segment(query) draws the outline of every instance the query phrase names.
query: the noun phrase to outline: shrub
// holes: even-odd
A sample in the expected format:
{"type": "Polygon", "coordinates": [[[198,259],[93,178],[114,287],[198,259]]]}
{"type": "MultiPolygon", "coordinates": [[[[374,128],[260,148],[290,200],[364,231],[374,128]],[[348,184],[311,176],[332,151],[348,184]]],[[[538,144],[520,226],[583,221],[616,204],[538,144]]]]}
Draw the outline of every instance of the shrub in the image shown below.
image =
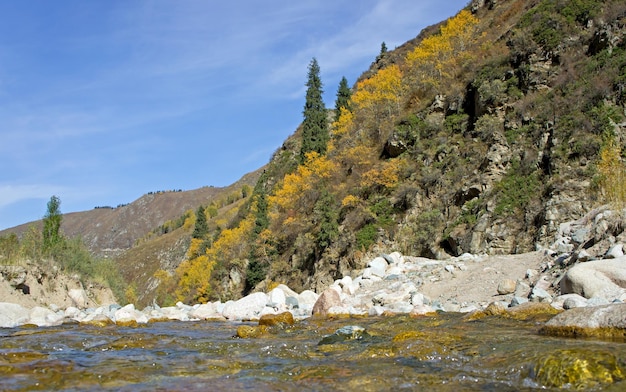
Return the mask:
{"type": "Polygon", "coordinates": [[[523,209],[529,204],[531,199],[537,195],[539,190],[540,184],[538,171],[526,172],[518,160],[514,160],[506,174],[495,187],[497,199],[494,211],[495,215],[500,216],[509,216],[523,209]]]}
{"type": "Polygon", "coordinates": [[[360,229],[356,234],[356,244],[358,249],[366,251],[374,244],[376,240],[378,235],[378,231],[376,225],[371,222],[360,229]]]}

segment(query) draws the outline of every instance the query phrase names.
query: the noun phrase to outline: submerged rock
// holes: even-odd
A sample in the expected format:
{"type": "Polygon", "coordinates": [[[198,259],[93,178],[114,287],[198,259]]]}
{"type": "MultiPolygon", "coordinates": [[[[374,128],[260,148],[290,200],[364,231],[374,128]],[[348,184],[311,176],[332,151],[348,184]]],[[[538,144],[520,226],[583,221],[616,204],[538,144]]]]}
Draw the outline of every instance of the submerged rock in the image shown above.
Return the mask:
{"type": "Polygon", "coordinates": [[[292,313],[288,312],[284,312],[279,314],[267,314],[262,316],[259,321],[259,325],[270,326],[286,326],[293,325],[295,321],[294,320],[292,313]]]}
{"type": "Polygon", "coordinates": [[[540,386],[551,388],[564,388],[580,390],[587,390],[612,384],[617,381],[624,380],[626,373],[621,367],[616,357],[612,353],[603,351],[575,350],[566,349],[547,354],[537,362],[533,370],[533,377],[540,386]]]}
{"type": "Polygon", "coordinates": [[[361,340],[369,336],[364,327],[353,325],[350,326],[345,326],[339,329],[334,333],[326,336],[317,344],[320,345],[334,344],[348,341],[361,340]]]}

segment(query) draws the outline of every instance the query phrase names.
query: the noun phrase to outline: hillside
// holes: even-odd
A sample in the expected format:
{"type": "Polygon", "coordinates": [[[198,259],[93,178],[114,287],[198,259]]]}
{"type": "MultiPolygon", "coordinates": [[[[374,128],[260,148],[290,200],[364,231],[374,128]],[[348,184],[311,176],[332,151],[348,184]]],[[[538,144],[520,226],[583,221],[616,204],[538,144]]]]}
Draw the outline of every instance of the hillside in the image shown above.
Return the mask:
{"type": "MultiPolygon", "coordinates": [[[[135,246],[138,241],[169,221],[174,221],[181,218],[188,210],[194,210],[200,205],[227,198],[229,194],[240,191],[242,185],[253,186],[263,168],[245,175],[235,183],[227,187],[216,187],[208,186],[193,190],[185,191],[165,191],[151,192],[130,203],[116,207],[98,207],[87,211],[67,213],[63,215],[62,230],[68,238],[81,237],[91,251],[95,254],[110,257],[114,257],[135,246]]],[[[38,226],[42,221],[37,221],[0,231],[0,236],[10,233],[22,234],[32,225],[38,226]]]]}
{"type": "Polygon", "coordinates": [[[416,38],[394,50],[380,54],[351,90],[350,105],[330,127],[330,138],[322,153],[301,158],[304,134],[299,129],[272,158],[256,186],[250,203],[243,204],[237,218],[224,230],[213,231],[191,243],[186,260],[163,281],[172,298],[191,302],[230,298],[281,281],[297,291],[306,288],[320,289],[351,271],[362,267],[368,255],[397,250],[408,255],[444,258],[465,253],[508,254],[523,253],[552,242],[561,222],[577,219],[596,206],[611,200],[620,186],[612,173],[623,173],[620,156],[625,137],[626,46],[625,33],[626,4],[619,1],[510,0],[506,1],[474,1],[453,18],[424,30],[416,38]]]}

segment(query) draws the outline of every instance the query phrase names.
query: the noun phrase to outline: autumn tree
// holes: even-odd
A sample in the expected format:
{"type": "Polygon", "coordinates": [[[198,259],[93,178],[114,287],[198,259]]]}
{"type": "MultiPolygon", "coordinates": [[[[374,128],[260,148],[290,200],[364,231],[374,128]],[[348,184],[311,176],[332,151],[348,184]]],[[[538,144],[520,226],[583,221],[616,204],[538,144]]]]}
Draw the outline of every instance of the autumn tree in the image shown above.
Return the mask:
{"type": "Polygon", "coordinates": [[[455,69],[473,56],[471,51],[476,40],[475,30],[478,20],[470,11],[464,10],[449,20],[442,27],[439,34],[433,35],[426,38],[412,51],[406,57],[406,61],[409,71],[408,75],[411,84],[426,93],[438,90],[443,79],[452,77],[455,69]]]}
{"type": "MultiPolygon", "coordinates": [[[[382,69],[369,78],[362,81],[357,84],[356,91],[352,94],[351,101],[355,109],[360,111],[362,117],[374,128],[380,133],[381,129],[381,122],[384,120],[392,120],[400,111],[400,105],[403,92],[402,73],[399,67],[395,64],[382,69]]],[[[376,137],[382,137],[379,133],[376,137]]]]}
{"type": "Polygon", "coordinates": [[[323,88],[320,76],[320,68],[316,59],[312,58],[308,68],[308,79],[306,84],[307,88],[305,104],[303,113],[304,117],[302,128],[302,145],[300,155],[300,163],[304,163],[307,153],[312,152],[316,152],[321,155],[326,154],[327,145],[329,138],[329,133],[326,109],[322,98],[323,88]]]}
{"type": "Polygon", "coordinates": [[[61,199],[56,196],[52,196],[47,204],[47,211],[43,220],[43,229],[42,233],[43,239],[43,246],[45,251],[49,251],[62,241],[62,237],[60,232],[60,228],[62,221],[62,215],[60,209],[61,199]]]}
{"type": "Polygon", "coordinates": [[[338,89],[336,96],[335,107],[335,122],[339,121],[342,113],[342,109],[346,110],[351,111],[350,99],[352,93],[349,86],[346,78],[342,76],[338,89]]]}
{"type": "Polygon", "coordinates": [[[604,200],[617,208],[623,208],[626,203],[626,167],[621,158],[621,148],[613,135],[605,136],[604,144],[600,152],[600,159],[598,166],[602,196],[604,200]]]}

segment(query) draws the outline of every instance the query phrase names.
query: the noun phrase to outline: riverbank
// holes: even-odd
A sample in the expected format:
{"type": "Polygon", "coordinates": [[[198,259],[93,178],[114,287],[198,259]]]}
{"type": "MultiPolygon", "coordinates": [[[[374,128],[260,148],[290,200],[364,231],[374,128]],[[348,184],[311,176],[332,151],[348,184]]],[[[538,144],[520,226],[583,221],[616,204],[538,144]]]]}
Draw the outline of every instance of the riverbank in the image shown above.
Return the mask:
{"type": "Polygon", "coordinates": [[[492,303],[506,309],[528,302],[548,303],[556,310],[624,303],[626,299],[626,257],[623,252],[624,233],[614,230],[622,224],[622,216],[605,209],[600,209],[579,220],[561,225],[552,245],[527,254],[490,256],[466,254],[443,260],[437,260],[403,255],[398,252],[383,254],[370,260],[365,269],[356,271],[336,281],[321,294],[306,290],[298,294],[285,285],[279,285],[268,292],[257,292],[235,301],[191,305],[180,303],[171,307],[160,307],[155,304],[139,311],[132,303],[123,307],[111,302],[112,297],[97,298],[82,287],[72,288],[68,282],[60,283],[65,289],[44,290],[44,285],[35,276],[17,277],[12,281],[4,273],[0,286],[4,303],[0,303],[0,327],[14,327],[27,324],[50,326],[65,323],[136,325],[154,321],[173,320],[185,321],[200,320],[255,321],[267,314],[291,313],[296,320],[316,316],[374,316],[398,314],[426,314],[440,311],[466,313],[484,310],[492,303]],[[30,293],[25,293],[15,279],[29,285],[30,293]]]}

